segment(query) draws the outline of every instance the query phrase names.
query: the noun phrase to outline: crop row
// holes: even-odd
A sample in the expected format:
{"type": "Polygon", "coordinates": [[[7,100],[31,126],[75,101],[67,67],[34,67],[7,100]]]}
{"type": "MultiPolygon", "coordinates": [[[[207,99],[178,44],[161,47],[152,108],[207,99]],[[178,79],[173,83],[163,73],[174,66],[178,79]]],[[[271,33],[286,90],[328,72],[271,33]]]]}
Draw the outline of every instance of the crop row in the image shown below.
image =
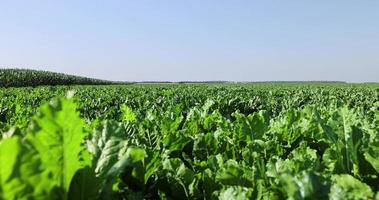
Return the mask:
{"type": "Polygon", "coordinates": [[[0,199],[79,199],[298,199],[373,199],[379,197],[379,133],[378,90],[376,86],[287,86],[215,85],[201,86],[197,85],[167,86],[132,86],[72,87],[46,87],[31,89],[5,89],[0,92],[2,139],[0,143],[0,199]],[[61,98],[68,93],[69,98],[61,98]]]}

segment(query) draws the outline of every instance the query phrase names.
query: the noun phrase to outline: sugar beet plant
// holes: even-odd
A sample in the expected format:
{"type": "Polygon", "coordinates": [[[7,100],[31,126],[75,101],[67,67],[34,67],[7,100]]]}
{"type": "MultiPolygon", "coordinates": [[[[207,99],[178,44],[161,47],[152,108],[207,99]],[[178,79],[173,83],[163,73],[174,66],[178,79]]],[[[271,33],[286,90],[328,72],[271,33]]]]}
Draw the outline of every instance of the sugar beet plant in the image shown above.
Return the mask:
{"type": "Polygon", "coordinates": [[[188,111],[183,112],[183,104],[167,104],[163,107],[152,107],[141,110],[134,109],[126,102],[118,107],[121,114],[120,118],[108,119],[84,120],[78,109],[79,99],[61,98],[43,104],[29,121],[27,128],[13,128],[3,134],[0,144],[0,199],[374,199],[378,199],[379,181],[379,114],[376,106],[368,110],[361,107],[350,108],[346,105],[334,104],[327,106],[308,105],[304,107],[287,109],[278,115],[273,115],[264,110],[245,114],[236,109],[229,115],[224,115],[217,102],[209,98],[202,104],[193,105],[188,111]]]}

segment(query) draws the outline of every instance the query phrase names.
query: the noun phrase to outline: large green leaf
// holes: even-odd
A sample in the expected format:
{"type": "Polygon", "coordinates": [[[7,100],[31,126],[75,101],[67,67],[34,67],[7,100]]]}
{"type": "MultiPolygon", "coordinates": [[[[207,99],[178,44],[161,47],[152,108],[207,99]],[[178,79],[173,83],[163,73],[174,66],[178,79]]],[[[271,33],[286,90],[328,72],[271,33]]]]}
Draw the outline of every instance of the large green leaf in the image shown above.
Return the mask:
{"type": "Polygon", "coordinates": [[[284,173],[288,173],[289,174],[294,175],[303,171],[307,171],[308,172],[317,170],[319,164],[317,155],[315,150],[314,150],[302,144],[290,153],[287,159],[284,160],[276,157],[272,157],[267,164],[267,171],[266,173],[268,177],[274,178],[279,176],[284,173]]]}
{"type": "Polygon", "coordinates": [[[370,143],[368,148],[364,154],[365,159],[369,162],[376,171],[378,174],[379,172],[379,132],[377,132],[372,142],[370,143]]]}
{"type": "Polygon", "coordinates": [[[87,146],[93,157],[93,161],[95,166],[95,171],[97,176],[104,176],[108,171],[118,160],[120,156],[120,152],[125,145],[127,145],[127,138],[131,133],[127,132],[122,123],[118,123],[114,121],[105,120],[102,123],[100,128],[94,130],[89,140],[87,140],[87,146]]]}
{"type": "Polygon", "coordinates": [[[373,198],[374,194],[370,187],[364,183],[354,178],[353,176],[345,174],[341,174],[343,175],[334,175],[332,178],[334,184],[332,185],[331,190],[329,196],[330,199],[335,200],[346,200],[365,199],[369,199],[373,198]]]}
{"type": "Polygon", "coordinates": [[[39,114],[33,118],[32,126],[29,131],[28,140],[35,148],[39,154],[44,168],[50,173],[50,181],[59,188],[62,188],[61,196],[65,197],[68,191],[72,178],[79,169],[89,163],[88,155],[83,158],[84,149],[82,143],[86,134],[83,131],[84,121],[79,116],[76,105],[72,99],[61,99],[53,101],[49,104],[42,105],[39,114]]]}
{"type": "Polygon", "coordinates": [[[234,160],[228,160],[216,174],[216,180],[220,182],[224,185],[228,185],[233,186],[233,185],[238,186],[252,187],[253,185],[253,178],[254,178],[252,170],[246,167],[240,165],[234,160]]]}
{"type": "Polygon", "coordinates": [[[116,163],[110,168],[105,176],[105,181],[103,185],[102,192],[102,197],[105,198],[109,198],[111,197],[113,192],[112,189],[113,185],[117,182],[117,178],[123,173],[125,172],[126,168],[132,169],[131,173],[131,177],[137,175],[137,179],[138,178],[143,180],[138,180],[138,183],[144,183],[144,176],[143,172],[144,172],[143,163],[146,156],[146,152],[143,149],[135,147],[129,147],[124,155],[120,158],[118,162],[116,163]]]}
{"type": "Polygon", "coordinates": [[[379,148],[377,147],[371,147],[364,155],[366,159],[379,174],[379,148]]]}
{"type": "Polygon", "coordinates": [[[279,176],[279,181],[280,183],[279,188],[282,192],[287,198],[292,200],[299,199],[315,199],[313,200],[322,199],[327,199],[329,193],[330,187],[329,182],[322,177],[318,174],[311,172],[302,171],[302,172],[293,175],[289,174],[283,174],[279,176]]]}
{"type": "Polygon", "coordinates": [[[81,169],[77,171],[72,179],[69,190],[67,199],[83,200],[87,200],[96,199],[98,198],[102,183],[100,178],[96,177],[95,173],[93,169],[87,166],[87,167],[81,169]]]}
{"type": "Polygon", "coordinates": [[[17,136],[15,136],[0,142],[0,199],[31,199],[36,197],[45,199],[52,198],[57,198],[51,191],[55,185],[50,184],[47,174],[43,172],[40,166],[40,162],[39,157],[34,150],[29,148],[22,144],[21,139],[17,136]]]}
{"type": "Polygon", "coordinates": [[[252,199],[253,195],[252,196],[253,190],[250,188],[249,188],[238,186],[231,186],[223,189],[218,196],[218,199],[223,200],[241,200],[252,199]]]}
{"type": "Polygon", "coordinates": [[[361,173],[365,173],[366,168],[364,163],[362,163],[362,159],[364,155],[362,150],[363,146],[367,146],[368,139],[365,133],[365,129],[362,124],[366,121],[365,120],[356,109],[350,109],[346,106],[345,106],[329,111],[330,118],[328,120],[328,125],[333,132],[338,136],[338,140],[334,141],[334,143],[327,149],[323,155],[323,163],[326,167],[327,171],[331,173],[345,173],[357,175],[361,173]]]}
{"type": "Polygon", "coordinates": [[[233,113],[233,115],[236,119],[235,124],[235,136],[238,141],[242,140],[246,142],[250,141],[253,139],[261,139],[268,128],[269,121],[268,123],[267,113],[263,111],[262,111],[258,113],[249,114],[251,115],[245,116],[244,114],[238,113],[233,113]]]}

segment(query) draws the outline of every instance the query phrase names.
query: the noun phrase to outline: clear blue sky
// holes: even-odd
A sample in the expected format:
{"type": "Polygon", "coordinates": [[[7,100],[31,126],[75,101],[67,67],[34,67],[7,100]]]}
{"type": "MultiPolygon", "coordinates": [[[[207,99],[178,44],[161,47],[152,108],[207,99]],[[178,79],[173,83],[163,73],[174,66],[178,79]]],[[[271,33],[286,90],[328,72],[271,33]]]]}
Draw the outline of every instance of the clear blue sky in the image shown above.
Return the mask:
{"type": "Polygon", "coordinates": [[[143,80],[221,80],[244,81],[287,80],[339,80],[355,82],[368,81],[379,81],[379,1],[375,0],[263,0],[259,1],[247,0],[206,0],[176,1],[172,0],[88,1],[17,1],[1,0],[0,5],[0,67],[34,68],[107,79],[136,81],[143,80]]]}

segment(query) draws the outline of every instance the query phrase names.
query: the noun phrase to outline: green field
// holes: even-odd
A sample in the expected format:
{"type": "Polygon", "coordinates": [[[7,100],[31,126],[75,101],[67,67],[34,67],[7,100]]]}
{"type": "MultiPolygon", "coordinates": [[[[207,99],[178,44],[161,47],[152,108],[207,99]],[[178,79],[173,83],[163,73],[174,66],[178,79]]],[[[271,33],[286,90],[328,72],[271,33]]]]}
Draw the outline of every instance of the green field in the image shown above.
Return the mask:
{"type": "Polygon", "coordinates": [[[149,84],[78,86],[9,87],[0,89],[0,182],[0,199],[342,199],[379,199],[379,84],[311,83],[225,84],[149,84]]]}
{"type": "Polygon", "coordinates": [[[47,85],[53,86],[54,85],[100,85],[119,84],[119,82],[115,82],[97,79],[78,76],[70,75],[59,73],[46,71],[26,69],[0,69],[0,87],[20,87],[27,86],[31,87],[47,85]]]}

